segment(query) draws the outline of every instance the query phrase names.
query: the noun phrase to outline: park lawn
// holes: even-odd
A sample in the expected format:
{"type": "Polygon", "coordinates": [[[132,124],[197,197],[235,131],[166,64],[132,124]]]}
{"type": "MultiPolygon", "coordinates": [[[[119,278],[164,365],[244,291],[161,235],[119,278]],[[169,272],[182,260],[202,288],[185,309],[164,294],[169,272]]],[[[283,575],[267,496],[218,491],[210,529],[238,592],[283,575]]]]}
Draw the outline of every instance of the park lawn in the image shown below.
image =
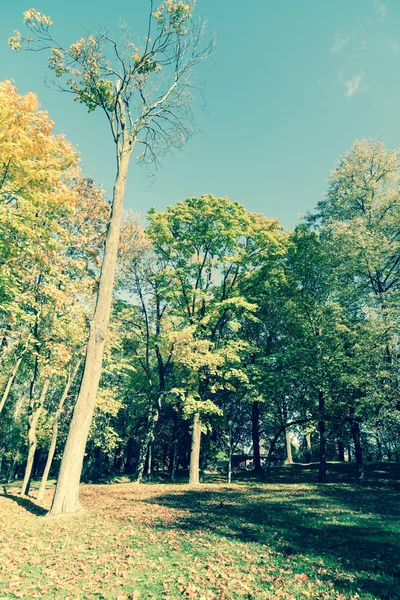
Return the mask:
{"type": "MultiPolygon", "coordinates": [[[[4,598],[150,600],[172,600],[184,598],[225,600],[234,599],[381,599],[400,598],[400,528],[399,483],[392,467],[383,465],[363,482],[358,483],[335,475],[336,482],[319,486],[313,483],[315,472],[296,469],[283,470],[270,482],[242,481],[229,486],[221,484],[205,484],[194,490],[179,484],[115,484],[82,486],[81,501],[87,511],[78,517],[44,518],[45,510],[35,504],[33,499],[22,499],[14,491],[0,497],[0,600],[4,598]]],[[[50,504],[50,491],[45,502],[50,504]]]]}

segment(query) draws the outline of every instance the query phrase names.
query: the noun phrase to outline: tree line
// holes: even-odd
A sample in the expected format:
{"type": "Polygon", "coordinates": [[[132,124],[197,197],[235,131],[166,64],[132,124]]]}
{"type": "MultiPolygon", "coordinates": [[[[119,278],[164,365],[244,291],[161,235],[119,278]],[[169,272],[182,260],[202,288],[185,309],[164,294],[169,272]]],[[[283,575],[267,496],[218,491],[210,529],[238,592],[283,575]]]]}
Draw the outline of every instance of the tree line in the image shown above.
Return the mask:
{"type": "Polygon", "coordinates": [[[112,203],[106,202],[104,192],[81,172],[75,150],[62,136],[53,135],[53,124],[33,94],[20,95],[12,82],[0,83],[0,191],[2,227],[0,237],[0,320],[1,342],[0,459],[3,478],[23,477],[22,494],[28,494],[32,475],[43,477],[38,496],[42,500],[48,475],[59,473],[51,513],[77,510],[80,476],[90,480],[116,473],[134,473],[138,482],[158,468],[174,478],[179,468],[188,470],[190,484],[198,484],[206,466],[225,459],[230,477],[232,454],[251,444],[255,471],[262,475],[282,452],[292,461],[292,440],[303,460],[319,459],[319,482],[327,481],[327,459],[354,455],[358,477],[363,477],[365,453],[370,460],[398,460],[400,435],[398,387],[398,326],[400,167],[398,152],[375,140],[357,140],[331,173],[326,195],[293,231],[285,231],[277,220],[247,210],[242,204],[207,194],[181,201],[163,211],[149,210],[145,224],[122,211],[127,173],[134,146],[143,144],[142,162],[158,160],[159,153],[183,144],[191,132],[190,93],[193,67],[213,53],[213,39],[204,44],[204,24],[194,19],[195,4],[169,1],[150,11],[149,30],[142,48],[126,41],[120,46],[105,33],[89,36],[65,49],[52,38],[50,18],[30,8],[23,19],[30,31],[27,39],[17,31],[10,41],[11,47],[49,51],[49,68],[88,110],[102,109],[116,150],[116,178],[112,203]]]}

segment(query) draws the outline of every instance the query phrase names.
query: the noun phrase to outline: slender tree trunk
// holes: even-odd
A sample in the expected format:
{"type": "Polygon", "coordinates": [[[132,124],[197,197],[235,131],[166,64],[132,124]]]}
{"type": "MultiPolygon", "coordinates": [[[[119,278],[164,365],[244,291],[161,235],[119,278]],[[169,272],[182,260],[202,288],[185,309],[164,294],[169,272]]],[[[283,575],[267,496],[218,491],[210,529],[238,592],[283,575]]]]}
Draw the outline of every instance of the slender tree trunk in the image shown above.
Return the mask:
{"type": "Polygon", "coordinates": [[[286,424],[281,426],[281,427],[274,436],[271,441],[267,458],[266,471],[270,469],[272,462],[272,456],[276,445],[281,435],[286,429],[286,428],[294,425],[298,425],[308,423],[311,419],[299,419],[286,424]]]}
{"type": "Polygon", "coordinates": [[[326,427],[324,418],[325,408],[325,401],[324,396],[322,391],[318,391],[319,417],[318,426],[320,437],[320,465],[318,475],[318,482],[322,483],[326,482],[327,475],[326,470],[326,427]]]}
{"type": "Polygon", "coordinates": [[[383,457],[382,446],[381,437],[379,432],[377,432],[376,435],[376,440],[378,452],[378,462],[383,462],[383,457]]]}
{"type": "Polygon", "coordinates": [[[79,393],[74,410],[62,459],[58,481],[52,505],[49,514],[54,515],[61,513],[72,513],[79,510],[78,493],[86,444],[94,411],[97,392],[102,370],[103,355],[110,316],[120,234],[120,230],[125,187],[130,155],[134,144],[128,148],[124,147],[118,157],[117,174],[113,192],[113,204],[106,239],[105,250],[94,317],[90,325],[89,338],[86,353],[85,365],[79,393]]]}
{"type": "Polygon", "coordinates": [[[150,441],[150,442],[148,445],[147,464],[147,479],[150,483],[152,476],[152,441],[150,441]]]}
{"type": "Polygon", "coordinates": [[[189,479],[189,485],[197,485],[200,483],[199,478],[199,468],[200,466],[199,461],[200,457],[201,437],[201,427],[200,414],[196,412],[193,416],[192,431],[192,437],[190,458],[189,479]]]}
{"type": "Polygon", "coordinates": [[[167,442],[166,441],[163,445],[163,460],[162,458],[163,471],[167,471],[168,469],[169,464],[168,461],[168,457],[169,447],[167,442]]]}
{"type": "Polygon", "coordinates": [[[142,483],[146,462],[146,458],[148,454],[149,449],[149,445],[153,442],[154,438],[154,433],[157,421],[158,421],[161,404],[161,399],[158,397],[157,404],[152,408],[148,423],[147,430],[140,446],[139,455],[135,477],[135,481],[138,483],[142,483]]]}
{"type": "Polygon", "coordinates": [[[9,377],[4,391],[2,397],[0,401],[0,414],[1,414],[10,391],[14,380],[20,366],[23,356],[19,357],[15,364],[13,369],[9,377]]]}
{"type": "Polygon", "coordinates": [[[357,419],[353,419],[352,423],[351,428],[354,444],[356,462],[357,472],[357,479],[364,479],[364,468],[362,450],[361,444],[360,427],[360,423],[357,419]]]}
{"type": "Polygon", "coordinates": [[[227,479],[229,484],[231,483],[232,475],[232,465],[233,445],[233,438],[232,421],[230,421],[229,424],[229,447],[228,466],[227,479]]]}
{"type": "Polygon", "coordinates": [[[13,480],[16,463],[17,461],[16,456],[14,456],[13,459],[10,469],[8,477],[8,483],[9,483],[13,480]]]}
{"type": "Polygon", "coordinates": [[[124,470],[125,474],[131,473],[133,472],[133,468],[135,453],[134,451],[135,447],[135,442],[133,437],[129,437],[125,448],[125,457],[124,470]]]}
{"type": "Polygon", "coordinates": [[[47,379],[43,386],[38,404],[35,409],[32,406],[32,412],[29,416],[28,421],[28,455],[26,464],[24,477],[21,490],[21,495],[28,495],[30,487],[33,463],[37,444],[36,429],[43,408],[45,397],[49,386],[49,382],[47,379]]]}
{"type": "Polygon", "coordinates": [[[345,450],[344,445],[342,441],[338,439],[337,441],[338,449],[338,453],[339,461],[344,462],[345,460],[345,450]]]}
{"type": "Polygon", "coordinates": [[[291,440],[289,428],[285,428],[285,438],[286,448],[287,458],[285,462],[287,464],[293,464],[292,450],[291,445],[291,440]]]}
{"type": "Polygon", "coordinates": [[[228,462],[227,481],[229,485],[231,483],[232,475],[232,449],[230,447],[229,451],[228,462]]]}
{"type": "Polygon", "coordinates": [[[179,440],[175,439],[173,445],[172,463],[171,466],[171,481],[174,481],[175,479],[176,462],[177,458],[177,445],[178,441],[179,440]]]}
{"type": "Polygon", "coordinates": [[[69,393],[70,388],[77,375],[79,369],[82,363],[81,358],[77,362],[73,371],[69,376],[55,413],[52,429],[52,436],[47,458],[38,493],[37,498],[38,501],[42,501],[44,496],[45,489],[55,452],[58,434],[58,425],[60,416],[69,393]]]}
{"type": "Polygon", "coordinates": [[[40,463],[42,451],[43,450],[39,447],[36,451],[34,456],[34,460],[32,469],[32,473],[31,478],[37,478],[38,476],[38,471],[40,463]]]}
{"type": "Polygon", "coordinates": [[[266,470],[270,470],[272,463],[272,458],[275,447],[281,435],[284,430],[283,426],[275,435],[272,440],[271,440],[267,458],[266,470]]]}
{"type": "Polygon", "coordinates": [[[260,411],[259,402],[255,401],[252,405],[252,430],[253,452],[253,461],[254,470],[257,474],[262,471],[261,461],[260,444],[260,411]]]}
{"type": "Polygon", "coordinates": [[[140,448],[139,455],[136,472],[135,476],[135,480],[137,483],[141,483],[143,479],[146,461],[146,460],[148,454],[148,450],[151,439],[150,435],[146,435],[145,439],[142,442],[140,448]]]}
{"type": "Polygon", "coordinates": [[[307,461],[311,463],[313,459],[312,449],[311,438],[311,434],[307,433],[305,437],[306,441],[307,455],[307,461]]]}

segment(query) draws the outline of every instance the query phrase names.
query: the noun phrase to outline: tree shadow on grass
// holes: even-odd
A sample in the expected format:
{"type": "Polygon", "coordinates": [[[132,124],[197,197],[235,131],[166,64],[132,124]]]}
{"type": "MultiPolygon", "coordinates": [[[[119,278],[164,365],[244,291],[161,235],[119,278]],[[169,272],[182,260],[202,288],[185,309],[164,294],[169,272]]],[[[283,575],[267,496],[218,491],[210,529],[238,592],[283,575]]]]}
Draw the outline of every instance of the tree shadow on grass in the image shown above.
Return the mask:
{"type": "Polygon", "coordinates": [[[28,512],[36,516],[45,516],[48,511],[34,502],[28,498],[13,494],[5,493],[4,496],[5,498],[14,502],[23,508],[28,512]]]}
{"type": "Polygon", "coordinates": [[[336,485],[320,486],[318,490],[320,497],[343,507],[347,508],[355,513],[366,516],[372,513],[372,515],[395,519],[400,523],[400,507],[399,496],[400,488],[397,490],[390,486],[385,486],[378,489],[371,487],[368,483],[362,484],[358,486],[342,486],[336,485]]]}
{"type": "MultiPolygon", "coordinates": [[[[361,482],[357,481],[356,466],[355,462],[329,462],[327,465],[327,483],[362,483],[371,482],[378,487],[396,484],[400,487],[400,465],[397,463],[367,463],[365,466],[365,479],[361,482]]],[[[266,483],[285,483],[290,484],[299,483],[317,483],[318,477],[319,463],[315,462],[306,464],[296,463],[289,465],[274,466],[264,474],[264,479],[266,483]]]]}
{"type": "MultiPolygon", "coordinates": [[[[350,490],[343,495],[337,487],[323,486],[317,490],[303,490],[298,494],[288,494],[287,486],[278,486],[271,491],[266,487],[258,486],[247,490],[229,489],[210,491],[197,490],[161,495],[146,501],[185,512],[185,516],[178,516],[175,522],[155,525],[163,529],[177,529],[190,532],[208,532],[243,542],[264,544],[285,559],[293,566],[297,555],[304,569],[309,569],[320,579],[332,582],[337,591],[351,596],[360,590],[382,600],[400,597],[400,573],[398,561],[400,554],[400,538],[394,532],[386,531],[384,524],[374,518],[373,507],[379,513],[377,503],[383,501],[368,490],[363,490],[368,498],[368,509],[371,513],[371,523],[363,517],[367,515],[355,513],[348,507],[350,490]],[[326,560],[326,567],[318,567],[320,559],[326,560]]],[[[397,507],[393,507],[393,512],[389,507],[386,514],[393,517],[397,512],[397,507]]]]}

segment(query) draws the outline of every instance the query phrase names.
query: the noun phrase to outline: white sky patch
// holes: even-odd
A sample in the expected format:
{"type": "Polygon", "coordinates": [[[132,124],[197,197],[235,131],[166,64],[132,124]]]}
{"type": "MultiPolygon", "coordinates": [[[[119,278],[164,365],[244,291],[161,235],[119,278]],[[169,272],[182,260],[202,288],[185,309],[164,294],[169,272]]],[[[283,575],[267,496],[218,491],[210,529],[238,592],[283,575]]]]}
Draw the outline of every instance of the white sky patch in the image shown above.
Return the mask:
{"type": "Polygon", "coordinates": [[[373,3],[373,7],[380,20],[384,20],[386,15],[387,7],[388,6],[381,1],[383,0],[374,0],[373,3]]]}
{"type": "Polygon", "coordinates": [[[345,89],[344,96],[351,97],[359,90],[361,82],[364,76],[363,72],[354,75],[349,79],[344,79],[343,72],[339,72],[339,79],[345,89]]]}
{"type": "Polygon", "coordinates": [[[333,45],[331,49],[331,53],[333,54],[337,54],[341,52],[347,43],[351,40],[350,36],[345,38],[341,36],[340,36],[333,45]]]}

